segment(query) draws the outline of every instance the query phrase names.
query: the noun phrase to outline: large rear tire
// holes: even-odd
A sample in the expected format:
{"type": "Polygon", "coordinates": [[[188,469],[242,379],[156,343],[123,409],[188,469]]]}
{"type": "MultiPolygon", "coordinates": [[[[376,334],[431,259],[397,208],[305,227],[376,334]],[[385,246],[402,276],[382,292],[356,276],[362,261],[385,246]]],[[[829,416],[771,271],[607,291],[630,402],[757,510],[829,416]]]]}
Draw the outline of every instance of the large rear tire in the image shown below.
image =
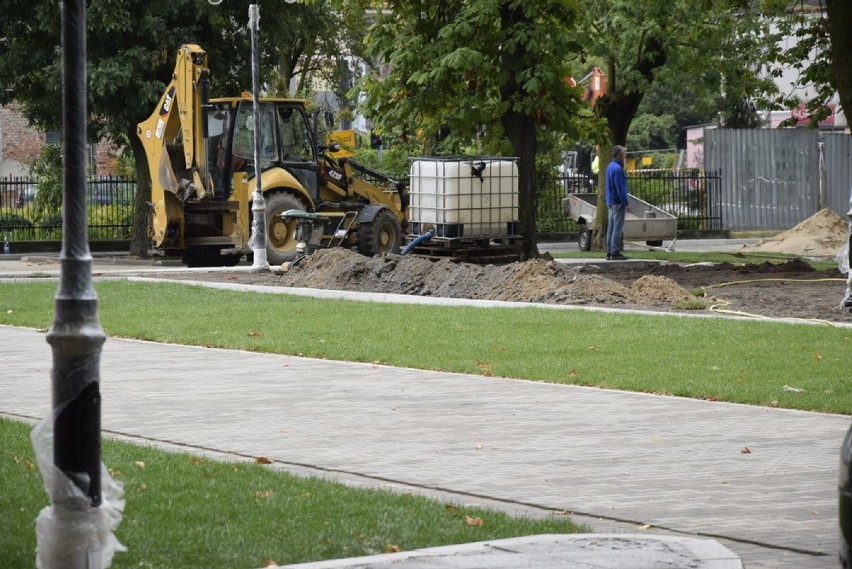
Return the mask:
{"type": "Polygon", "coordinates": [[[295,232],[298,221],[286,221],[280,217],[280,214],[288,210],[295,209],[304,211],[308,208],[301,199],[289,193],[277,192],[266,196],[267,260],[272,265],[279,265],[287,261],[292,261],[296,255],[295,247],[297,243],[295,232]]]}
{"type": "Polygon", "coordinates": [[[366,256],[384,255],[390,253],[396,253],[400,252],[401,234],[401,228],[398,221],[391,211],[382,208],[371,223],[361,223],[358,229],[358,239],[357,248],[358,252],[366,256]]]}

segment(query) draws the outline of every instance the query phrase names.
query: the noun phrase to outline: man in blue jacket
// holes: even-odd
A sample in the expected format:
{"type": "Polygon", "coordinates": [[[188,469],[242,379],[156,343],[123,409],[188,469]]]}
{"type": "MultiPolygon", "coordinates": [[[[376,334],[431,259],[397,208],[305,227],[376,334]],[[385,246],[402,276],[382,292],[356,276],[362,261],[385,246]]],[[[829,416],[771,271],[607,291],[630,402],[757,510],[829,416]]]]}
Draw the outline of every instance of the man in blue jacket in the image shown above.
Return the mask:
{"type": "Polygon", "coordinates": [[[605,196],[608,209],[608,217],[606,237],[607,260],[627,260],[620,250],[626,213],[629,208],[627,181],[623,165],[626,148],[616,144],[612,149],[612,160],[606,169],[605,188],[605,196]]]}

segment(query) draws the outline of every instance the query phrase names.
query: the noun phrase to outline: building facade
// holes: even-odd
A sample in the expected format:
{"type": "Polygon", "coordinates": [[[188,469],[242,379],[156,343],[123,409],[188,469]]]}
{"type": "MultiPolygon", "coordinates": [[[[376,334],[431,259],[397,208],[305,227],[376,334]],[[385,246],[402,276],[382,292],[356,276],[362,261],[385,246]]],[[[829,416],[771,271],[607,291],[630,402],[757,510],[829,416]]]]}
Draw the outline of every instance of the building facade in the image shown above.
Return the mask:
{"type": "MultiPolygon", "coordinates": [[[[59,132],[47,132],[41,131],[30,125],[16,103],[4,106],[0,106],[0,177],[25,177],[30,175],[30,166],[46,144],[60,144],[59,132]]],[[[101,141],[99,144],[88,146],[89,174],[97,176],[108,176],[115,173],[115,163],[116,148],[108,141],[101,141]]]]}

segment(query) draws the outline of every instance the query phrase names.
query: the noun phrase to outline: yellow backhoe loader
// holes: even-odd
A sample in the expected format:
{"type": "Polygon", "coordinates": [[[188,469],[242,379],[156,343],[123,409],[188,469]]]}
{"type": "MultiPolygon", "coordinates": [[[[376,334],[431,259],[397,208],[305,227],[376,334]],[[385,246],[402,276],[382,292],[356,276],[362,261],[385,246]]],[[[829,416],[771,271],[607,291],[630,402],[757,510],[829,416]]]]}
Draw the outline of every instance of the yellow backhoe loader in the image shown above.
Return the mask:
{"type": "Polygon", "coordinates": [[[249,244],[252,221],[252,196],[259,171],[262,191],[266,201],[266,230],[267,258],[270,264],[280,264],[296,258],[297,230],[301,222],[299,216],[282,215],[289,211],[310,213],[317,230],[310,238],[312,246],[347,246],[369,256],[398,251],[406,221],[407,193],[405,185],[348,159],[335,160],[324,155],[325,148],[317,144],[315,123],[308,114],[305,100],[263,97],[259,102],[259,124],[255,124],[251,97],[209,98],[210,75],[205,51],[198,46],[189,44],[180,47],[173,76],[152,115],[138,125],[137,133],[145,148],[151,180],[152,216],[150,227],[153,248],[168,256],[180,256],[188,266],[233,266],[244,256],[253,254],[249,244]],[[254,164],[254,136],[260,137],[260,165],[254,164]]]}

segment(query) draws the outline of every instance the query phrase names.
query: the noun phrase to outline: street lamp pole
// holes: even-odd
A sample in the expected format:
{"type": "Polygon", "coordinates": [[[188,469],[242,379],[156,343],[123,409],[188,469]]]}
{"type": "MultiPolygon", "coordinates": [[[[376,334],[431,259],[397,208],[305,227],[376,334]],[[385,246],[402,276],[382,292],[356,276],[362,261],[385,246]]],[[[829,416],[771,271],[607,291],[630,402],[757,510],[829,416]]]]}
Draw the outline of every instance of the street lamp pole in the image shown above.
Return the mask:
{"type": "Polygon", "coordinates": [[[60,257],[60,278],[55,300],[55,318],[47,337],[53,353],[52,382],[52,412],[32,433],[33,444],[51,504],[42,510],[36,521],[37,544],[36,564],[39,569],[101,569],[110,565],[114,551],[123,549],[112,533],[120,520],[120,507],[114,508],[112,481],[101,465],[99,372],[101,350],[106,338],[99,322],[97,296],[92,286],[92,257],[88,246],[86,204],[86,0],[62,0],[63,144],[64,149],[63,236],[60,257]],[[102,483],[109,487],[106,498],[102,493],[102,483]]]}
{"type": "MultiPolygon", "coordinates": [[[[252,94],[254,129],[254,153],[255,175],[255,187],[252,198],[252,220],[251,237],[249,241],[253,254],[253,262],[252,269],[256,271],[266,270],[270,268],[267,257],[266,244],[266,205],[262,190],[260,155],[261,151],[261,142],[258,134],[261,116],[259,102],[259,59],[257,38],[260,18],[258,5],[252,3],[249,7],[249,25],[251,37],[252,75],[252,94]]],[[[211,5],[218,6],[223,0],[207,0],[211,5]]],[[[297,0],[284,0],[289,4],[293,4],[297,0]]]]}

